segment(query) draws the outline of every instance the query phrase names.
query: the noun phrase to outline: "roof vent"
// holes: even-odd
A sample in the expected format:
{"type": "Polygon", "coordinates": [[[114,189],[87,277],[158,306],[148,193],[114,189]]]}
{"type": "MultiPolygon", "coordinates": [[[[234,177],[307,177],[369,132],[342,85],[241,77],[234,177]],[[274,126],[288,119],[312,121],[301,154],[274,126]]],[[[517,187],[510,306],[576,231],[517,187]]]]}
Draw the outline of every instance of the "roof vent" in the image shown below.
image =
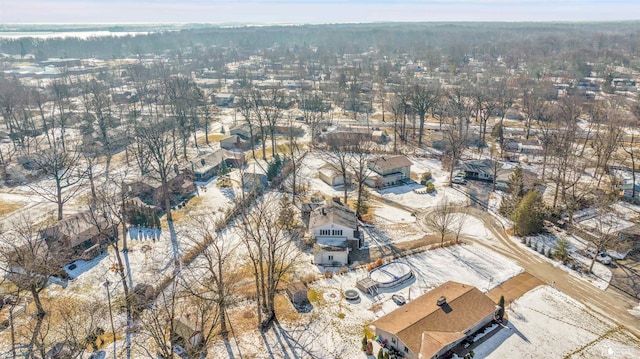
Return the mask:
{"type": "Polygon", "coordinates": [[[438,298],[437,302],[436,302],[438,306],[442,306],[442,305],[446,304],[446,297],[444,296],[440,296],[442,297],[438,298]]]}

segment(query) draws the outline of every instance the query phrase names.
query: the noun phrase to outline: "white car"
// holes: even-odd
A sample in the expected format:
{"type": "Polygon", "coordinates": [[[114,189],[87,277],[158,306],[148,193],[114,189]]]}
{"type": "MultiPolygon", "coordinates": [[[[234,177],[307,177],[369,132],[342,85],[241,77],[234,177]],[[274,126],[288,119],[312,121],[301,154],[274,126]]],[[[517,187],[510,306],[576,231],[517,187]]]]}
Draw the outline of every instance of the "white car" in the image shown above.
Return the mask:
{"type": "MultiPolygon", "coordinates": [[[[612,263],[612,259],[606,252],[602,251],[601,251],[597,254],[596,259],[597,261],[603,264],[608,265],[612,263]]],[[[586,256],[589,258],[593,258],[596,251],[592,248],[588,248],[586,252],[586,256]]]]}
{"type": "Polygon", "coordinates": [[[454,176],[452,180],[452,183],[457,184],[466,184],[466,180],[463,174],[458,174],[454,176]]]}

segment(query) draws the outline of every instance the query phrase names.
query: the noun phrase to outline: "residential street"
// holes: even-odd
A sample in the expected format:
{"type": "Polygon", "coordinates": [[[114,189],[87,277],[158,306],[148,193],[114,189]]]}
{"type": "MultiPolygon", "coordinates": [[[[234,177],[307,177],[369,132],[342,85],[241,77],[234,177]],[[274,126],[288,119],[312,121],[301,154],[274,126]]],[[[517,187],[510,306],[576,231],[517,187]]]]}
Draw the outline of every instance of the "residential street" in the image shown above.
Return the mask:
{"type": "Polygon", "coordinates": [[[626,328],[636,336],[640,338],[640,319],[630,314],[628,309],[638,306],[638,302],[627,295],[611,287],[603,291],[591,285],[561,269],[554,266],[545,260],[539,259],[529,251],[510,240],[504,230],[489,213],[473,213],[473,215],[484,222],[486,226],[499,241],[478,240],[470,238],[465,239],[487,247],[514,261],[528,272],[549,285],[555,280],[555,287],[583,304],[589,308],[598,312],[622,326],[626,328]]]}

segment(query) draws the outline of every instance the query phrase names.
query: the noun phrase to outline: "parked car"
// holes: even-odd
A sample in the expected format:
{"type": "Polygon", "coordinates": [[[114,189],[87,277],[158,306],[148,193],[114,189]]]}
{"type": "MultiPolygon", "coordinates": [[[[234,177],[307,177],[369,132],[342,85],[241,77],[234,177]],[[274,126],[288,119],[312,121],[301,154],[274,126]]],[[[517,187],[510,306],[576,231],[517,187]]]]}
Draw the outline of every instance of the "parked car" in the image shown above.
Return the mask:
{"type": "Polygon", "coordinates": [[[466,184],[466,180],[463,174],[458,174],[454,176],[452,180],[452,183],[457,184],[466,184]]]}
{"type": "Polygon", "coordinates": [[[106,355],[106,353],[104,350],[100,350],[100,351],[93,352],[89,357],[88,359],[105,359],[106,355]]]}
{"type": "Polygon", "coordinates": [[[173,352],[177,355],[182,358],[186,356],[186,352],[184,348],[180,345],[177,344],[173,346],[173,352]]]}
{"type": "MultiPolygon", "coordinates": [[[[607,265],[611,264],[612,262],[612,258],[604,251],[600,251],[596,256],[596,260],[601,263],[607,265]]],[[[596,252],[594,248],[588,248],[586,252],[586,256],[589,258],[593,258],[596,252]]]]}

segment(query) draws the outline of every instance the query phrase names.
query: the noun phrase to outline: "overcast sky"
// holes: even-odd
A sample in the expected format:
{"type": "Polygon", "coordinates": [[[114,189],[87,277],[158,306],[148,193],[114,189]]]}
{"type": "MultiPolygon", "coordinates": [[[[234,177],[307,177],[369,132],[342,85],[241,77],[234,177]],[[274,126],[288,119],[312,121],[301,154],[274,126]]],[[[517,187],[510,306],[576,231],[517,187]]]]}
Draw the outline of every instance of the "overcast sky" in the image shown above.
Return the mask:
{"type": "Polygon", "coordinates": [[[396,0],[255,0],[249,1],[223,0],[0,0],[0,23],[153,23],[157,22],[180,23],[314,23],[394,21],[586,21],[631,20],[640,19],[640,0],[396,0]]]}

